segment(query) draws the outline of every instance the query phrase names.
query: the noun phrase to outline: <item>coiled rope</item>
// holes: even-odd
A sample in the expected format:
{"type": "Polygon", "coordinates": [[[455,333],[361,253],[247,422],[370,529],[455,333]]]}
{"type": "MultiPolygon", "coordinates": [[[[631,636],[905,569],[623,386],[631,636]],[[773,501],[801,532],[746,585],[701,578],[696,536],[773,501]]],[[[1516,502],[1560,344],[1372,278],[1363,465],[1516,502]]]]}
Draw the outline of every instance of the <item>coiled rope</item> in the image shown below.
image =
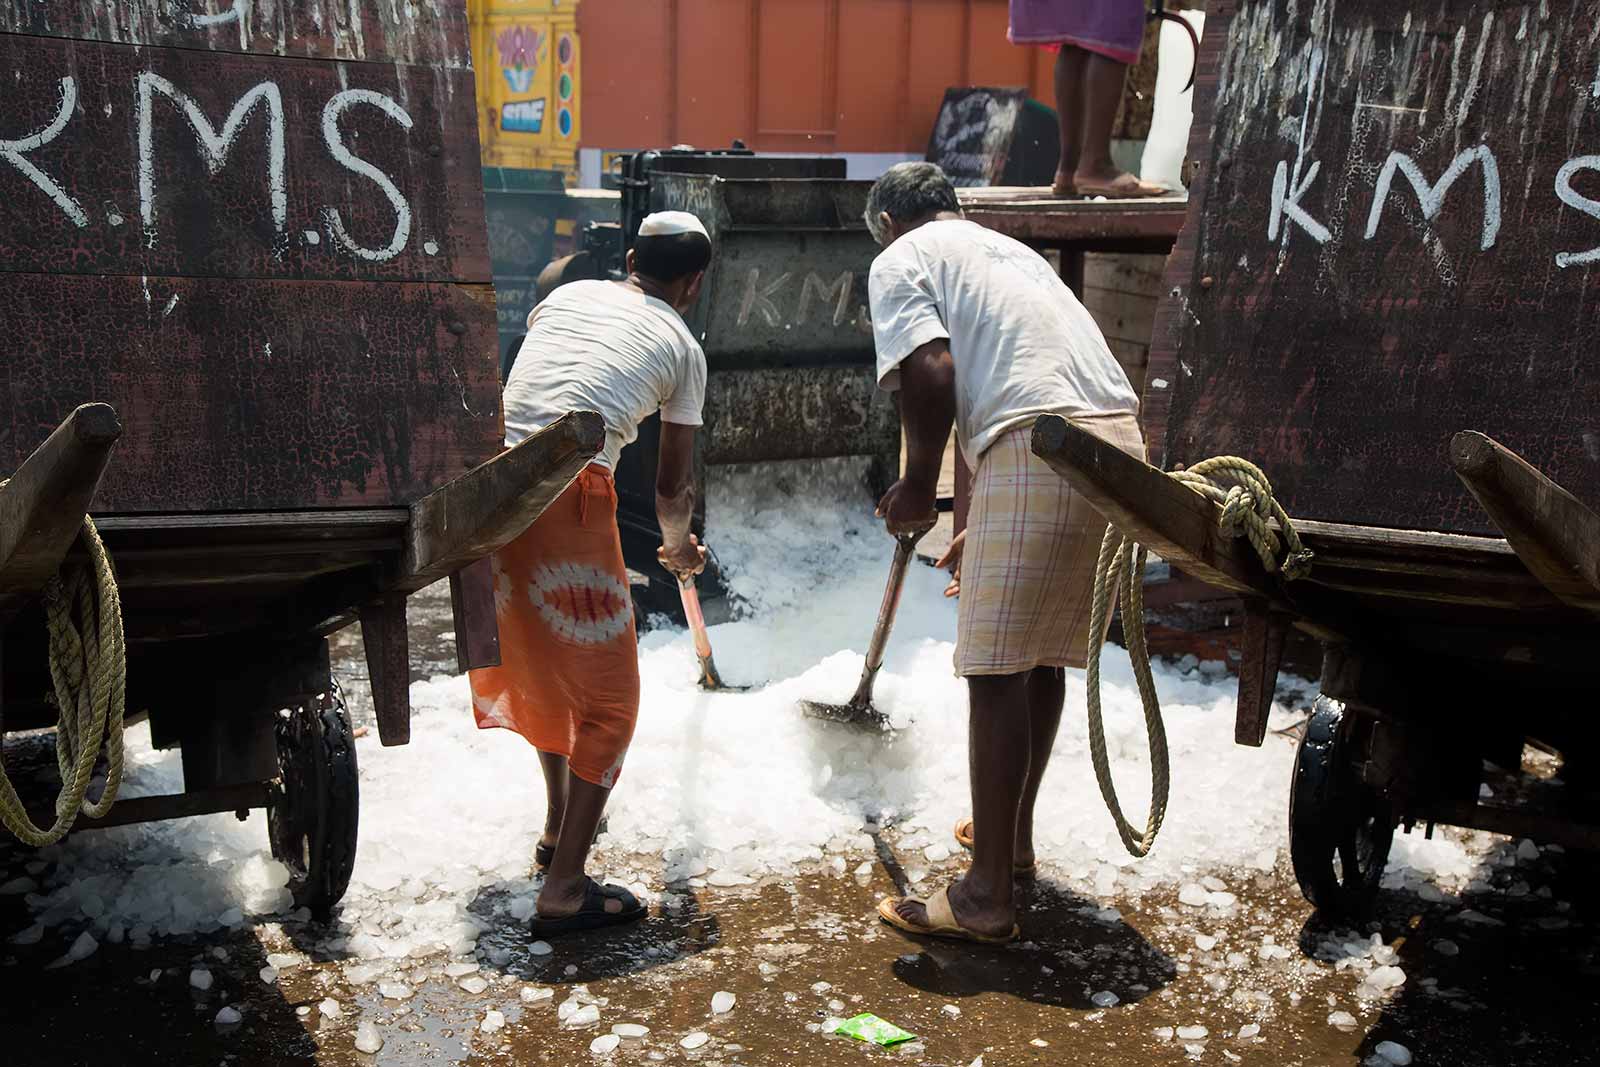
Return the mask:
{"type": "Polygon", "coordinates": [[[48,638],[49,662],[59,719],[56,738],[56,755],[62,786],[55,804],[55,820],[47,829],[34,825],[4,769],[0,764],[0,821],[25,844],[40,847],[60,841],[80,816],[103,817],[115,802],[123,771],[123,729],[126,671],[125,648],[119,593],[111,563],[92,520],[86,515],[79,539],[89,555],[89,565],[64,569],[46,583],[43,593],[48,638]],[[86,796],[100,751],[105,751],[108,765],[106,784],[98,800],[90,802],[86,796]]]}
{"type": "MultiPolygon", "coordinates": [[[[1143,574],[1148,550],[1108,523],[1096,567],[1090,620],[1087,695],[1090,750],[1099,787],[1126,850],[1137,858],[1149,854],[1166,814],[1170,782],[1170,762],[1163,719],[1151,676],[1143,616],[1143,574]],[[1107,756],[1101,704],[1100,657],[1110,619],[1110,597],[1119,587],[1124,636],[1142,702],[1152,768],[1152,799],[1144,830],[1129,824],[1120,807],[1107,756]]],[[[1221,506],[1219,528],[1230,537],[1245,537],[1257,552],[1265,569],[1290,581],[1305,576],[1314,556],[1303,545],[1288,516],[1274,498],[1268,479],[1258,467],[1237,456],[1218,456],[1168,475],[1221,506]],[[1277,532],[1268,523],[1277,522],[1277,532]]]]}

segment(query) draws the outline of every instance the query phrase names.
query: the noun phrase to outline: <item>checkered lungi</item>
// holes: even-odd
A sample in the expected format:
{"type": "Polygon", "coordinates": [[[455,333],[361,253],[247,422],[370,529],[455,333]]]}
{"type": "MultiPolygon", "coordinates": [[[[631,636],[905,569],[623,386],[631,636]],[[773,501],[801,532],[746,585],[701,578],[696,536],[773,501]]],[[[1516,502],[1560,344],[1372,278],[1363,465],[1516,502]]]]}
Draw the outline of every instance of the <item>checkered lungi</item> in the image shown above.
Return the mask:
{"type": "MultiPolygon", "coordinates": [[[[1083,668],[1086,664],[1093,578],[1106,521],[1083,497],[1030,450],[1031,424],[1006,432],[979,458],[974,476],[962,562],[955,667],[958,676],[1016,674],[1042,666],[1083,668]]],[[[1074,418],[1073,423],[1143,461],[1145,448],[1137,420],[1131,413],[1074,418]]]]}

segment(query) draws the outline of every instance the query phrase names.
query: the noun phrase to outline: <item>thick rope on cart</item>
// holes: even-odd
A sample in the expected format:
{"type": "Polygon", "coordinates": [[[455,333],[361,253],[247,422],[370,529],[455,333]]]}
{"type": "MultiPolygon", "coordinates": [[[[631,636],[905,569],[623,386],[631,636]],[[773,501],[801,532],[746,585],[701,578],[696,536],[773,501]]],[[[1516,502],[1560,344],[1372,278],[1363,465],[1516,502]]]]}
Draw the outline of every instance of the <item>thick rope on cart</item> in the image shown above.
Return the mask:
{"type": "Polygon", "coordinates": [[[90,565],[59,573],[46,584],[43,595],[48,635],[50,668],[59,716],[56,740],[56,753],[62,786],[55,805],[55,822],[47,829],[33,824],[12,784],[0,764],[0,821],[23,842],[36,848],[60,841],[81,815],[96,818],[106,815],[115,801],[123,770],[123,723],[125,704],[125,647],[119,595],[112,566],[92,520],[86,515],[79,539],[89,554],[90,565]],[[109,765],[105,786],[98,801],[86,800],[93,769],[103,747],[109,765]]]}
{"type": "MultiPolygon", "coordinates": [[[[1142,578],[1148,551],[1108,523],[1096,568],[1090,622],[1087,698],[1090,751],[1099,787],[1126,850],[1137,858],[1149,854],[1166,814],[1170,782],[1170,763],[1164,724],[1150,671],[1143,616],[1142,578]],[[1123,631],[1142,703],[1151,759],[1152,795],[1147,822],[1142,831],[1128,822],[1120,807],[1107,756],[1101,704],[1100,657],[1110,619],[1110,596],[1119,588],[1123,631]]],[[[1303,546],[1287,514],[1276,501],[1267,478],[1259,468],[1238,457],[1220,455],[1169,475],[1222,507],[1219,526],[1228,535],[1248,539],[1266,570],[1292,580],[1309,571],[1313,554],[1303,546]],[[1287,551],[1279,564],[1280,532],[1287,551]],[[1269,520],[1277,520],[1278,532],[1269,527],[1269,520]]]]}

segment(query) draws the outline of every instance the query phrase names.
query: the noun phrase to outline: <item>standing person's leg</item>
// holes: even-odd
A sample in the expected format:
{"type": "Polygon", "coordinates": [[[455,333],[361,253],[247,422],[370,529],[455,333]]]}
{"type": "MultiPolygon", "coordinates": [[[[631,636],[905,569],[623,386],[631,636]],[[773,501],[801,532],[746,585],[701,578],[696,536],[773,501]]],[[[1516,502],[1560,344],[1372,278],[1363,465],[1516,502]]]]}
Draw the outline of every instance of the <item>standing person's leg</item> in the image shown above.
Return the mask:
{"type": "MultiPolygon", "coordinates": [[[[554,856],[537,899],[537,911],[541,918],[553,918],[575,914],[583,906],[589,881],[584,868],[611,790],[572,775],[569,780],[566,814],[557,842],[554,856]]],[[[608,913],[618,913],[624,908],[624,900],[609,896],[603,906],[608,913]]]]}
{"type": "Polygon", "coordinates": [[[1064,672],[1059,667],[1037,667],[1028,674],[1026,685],[1029,716],[1029,758],[1026,779],[1022,792],[1016,826],[1014,862],[1018,869],[1032,867],[1037,859],[1034,838],[1034,813],[1041,783],[1050,758],[1064,707],[1064,672]]]}
{"type": "Polygon", "coordinates": [[[1116,115],[1121,103],[1128,66],[1106,56],[1086,53],[1086,60],[1083,66],[1082,109],[1080,113],[1081,151],[1073,177],[1104,183],[1115,179],[1121,172],[1113,165],[1110,147],[1111,136],[1116,115]]]}
{"type": "MultiPolygon", "coordinates": [[[[540,851],[553,850],[559,837],[567,805],[570,774],[566,757],[556,753],[540,751],[538,755],[547,795],[547,806],[543,831],[539,841],[540,851]]],[[[548,866],[549,860],[545,859],[542,864],[548,866]]]]}
{"type": "Polygon", "coordinates": [[[1053,184],[1053,192],[1057,195],[1070,195],[1075,192],[1074,177],[1081,156],[1085,91],[1085,71],[1089,53],[1070,44],[1063,44],[1058,52],[1054,69],[1055,95],[1060,134],[1060,154],[1058,167],[1053,184]]]}

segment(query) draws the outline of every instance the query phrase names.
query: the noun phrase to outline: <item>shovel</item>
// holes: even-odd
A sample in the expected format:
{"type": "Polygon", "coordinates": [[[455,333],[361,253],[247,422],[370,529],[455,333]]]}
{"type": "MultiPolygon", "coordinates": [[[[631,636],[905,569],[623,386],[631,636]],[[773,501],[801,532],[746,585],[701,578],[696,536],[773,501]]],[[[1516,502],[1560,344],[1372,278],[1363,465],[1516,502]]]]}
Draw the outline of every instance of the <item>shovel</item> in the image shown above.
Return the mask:
{"type": "Polygon", "coordinates": [[[693,575],[677,575],[682,606],[692,635],[701,671],[699,684],[702,689],[715,692],[741,692],[749,690],[748,686],[730,686],[724,683],[714,663],[710,642],[693,575]]]}
{"type": "Polygon", "coordinates": [[[801,705],[805,714],[813,718],[859,726],[883,727],[888,720],[871,704],[875,677],[882,664],[884,652],[903,589],[905,574],[916,545],[933,526],[931,524],[896,535],[897,545],[882,603],[866,656],[863,673],[855,693],[844,705],[803,700],[801,705]]]}

